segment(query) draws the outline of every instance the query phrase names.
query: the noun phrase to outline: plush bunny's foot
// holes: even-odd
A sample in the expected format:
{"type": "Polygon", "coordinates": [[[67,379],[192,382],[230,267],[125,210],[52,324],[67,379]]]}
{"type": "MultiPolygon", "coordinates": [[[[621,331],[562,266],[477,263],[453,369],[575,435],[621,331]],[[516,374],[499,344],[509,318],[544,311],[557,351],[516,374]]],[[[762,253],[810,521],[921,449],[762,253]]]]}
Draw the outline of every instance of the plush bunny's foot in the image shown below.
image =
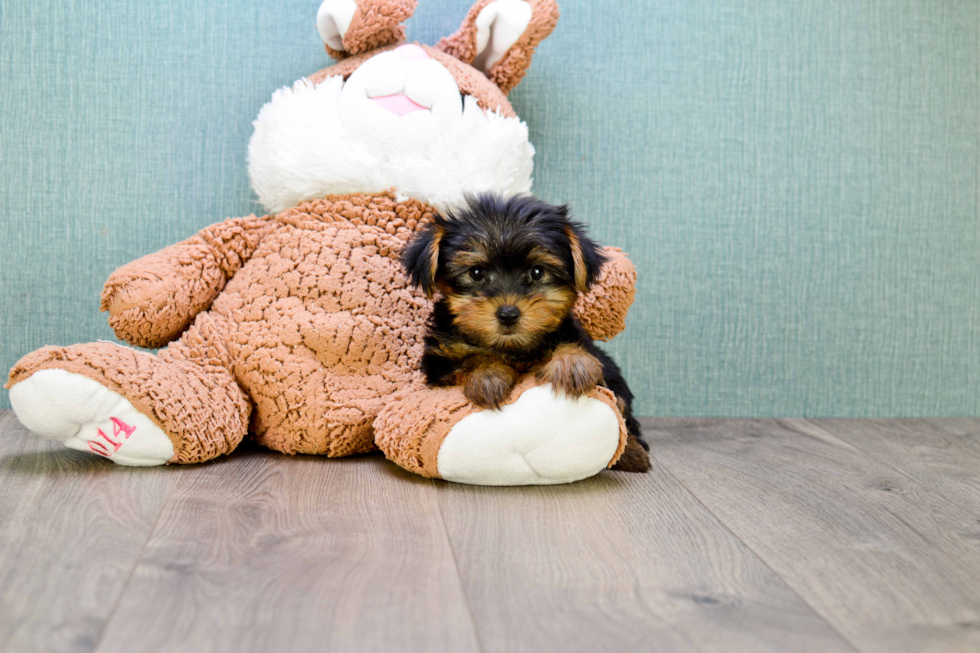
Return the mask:
{"type": "Polygon", "coordinates": [[[620,445],[619,425],[615,411],[602,401],[585,396],[573,400],[562,394],[557,396],[549,384],[528,389],[514,402],[498,410],[485,410],[471,414],[452,427],[442,444],[438,456],[438,471],[443,480],[482,485],[540,485],[568,483],[592,476],[607,467],[620,445]]]}
{"type": "Polygon", "coordinates": [[[126,398],[91,379],[59,369],[48,369],[39,371],[10,389],[11,404],[20,422],[37,435],[59,441],[69,448],[96,454],[123,466],[151,466],[167,464],[174,455],[174,447],[167,435],[148,418],[134,408],[126,398]]]}
{"type": "Polygon", "coordinates": [[[479,410],[466,400],[460,388],[427,389],[404,395],[383,410],[374,424],[377,443],[389,458],[406,469],[424,476],[477,485],[540,485],[568,483],[592,476],[614,463],[622,453],[626,442],[626,429],[611,392],[599,387],[576,400],[554,392],[549,384],[537,385],[533,379],[526,379],[513,390],[508,404],[497,410],[479,410]]]}
{"type": "Polygon", "coordinates": [[[47,346],[26,355],[12,368],[7,385],[16,414],[27,427],[45,437],[60,440],[70,447],[90,451],[124,465],[158,465],[166,463],[199,463],[231,452],[246,434],[250,410],[246,397],[222,363],[217,339],[206,316],[201,316],[181,338],[155,356],[105,341],[61,347],[47,346]]]}

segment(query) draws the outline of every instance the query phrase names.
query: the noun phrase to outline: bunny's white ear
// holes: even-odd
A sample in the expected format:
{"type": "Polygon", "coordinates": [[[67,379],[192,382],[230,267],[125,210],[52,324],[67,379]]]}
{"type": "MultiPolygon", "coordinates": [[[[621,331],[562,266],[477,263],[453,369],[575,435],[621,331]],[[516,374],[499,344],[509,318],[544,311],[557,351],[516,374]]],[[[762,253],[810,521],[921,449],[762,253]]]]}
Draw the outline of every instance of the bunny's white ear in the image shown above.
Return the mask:
{"type": "Polygon", "coordinates": [[[345,51],[343,39],[347,32],[358,8],[354,0],[324,0],[318,10],[316,23],[319,34],[324,43],[333,50],[340,52],[345,51]]]}
{"type": "Polygon", "coordinates": [[[530,4],[524,0],[494,0],[480,11],[475,20],[476,34],[476,56],[472,65],[485,74],[515,45],[527,29],[532,17],[532,9],[530,4]]]}
{"type": "Polygon", "coordinates": [[[482,72],[506,94],[520,82],[529,66],[535,49],[554,29],[560,16],[556,0],[476,0],[457,32],[441,40],[436,49],[451,55],[482,72]]]}

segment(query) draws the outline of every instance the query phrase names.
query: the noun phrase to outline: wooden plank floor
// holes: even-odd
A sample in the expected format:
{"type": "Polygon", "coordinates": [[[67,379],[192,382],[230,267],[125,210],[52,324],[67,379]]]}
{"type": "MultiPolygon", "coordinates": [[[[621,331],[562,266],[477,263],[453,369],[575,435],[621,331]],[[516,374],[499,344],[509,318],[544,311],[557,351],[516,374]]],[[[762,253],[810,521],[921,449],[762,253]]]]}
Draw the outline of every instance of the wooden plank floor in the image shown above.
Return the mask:
{"type": "Polygon", "coordinates": [[[886,651],[980,651],[980,420],[644,420],[654,457],[652,473],[642,476],[608,472],[573,486],[483,489],[412,477],[376,455],[342,460],[282,456],[250,447],[208,465],[131,470],[33,438],[6,411],[0,414],[0,651],[182,651],[415,651],[434,652],[607,651],[886,651]]]}

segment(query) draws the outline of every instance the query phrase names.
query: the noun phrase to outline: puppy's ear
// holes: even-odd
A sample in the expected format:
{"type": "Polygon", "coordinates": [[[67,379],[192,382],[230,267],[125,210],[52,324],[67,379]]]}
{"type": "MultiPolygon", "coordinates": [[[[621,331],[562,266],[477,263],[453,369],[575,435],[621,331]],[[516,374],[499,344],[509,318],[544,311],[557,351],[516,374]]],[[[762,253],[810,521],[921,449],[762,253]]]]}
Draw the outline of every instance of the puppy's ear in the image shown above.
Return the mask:
{"type": "Polygon", "coordinates": [[[435,291],[435,283],[438,270],[439,250],[441,241],[444,234],[444,227],[440,221],[435,221],[416,234],[402,253],[402,263],[411,284],[423,290],[428,298],[432,298],[435,291]]]}
{"type": "MultiPolygon", "coordinates": [[[[606,260],[601,248],[588,237],[585,233],[584,227],[580,224],[569,220],[565,227],[566,234],[568,238],[570,251],[574,267],[574,283],[577,290],[582,293],[586,293],[597,279],[606,260]]],[[[564,212],[567,213],[567,207],[562,207],[564,212]]]]}
{"type": "Polygon", "coordinates": [[[317,29],[328,53],[338,60],[404,40],[405,29],[402,23],[412,15],[417,5],[417,0],[323,0],[317,13],[317,29]]]}
{"type": "Polygon", "coordinates": [[[559,16],[556,0],[478,0],[473,6],[458,31],[451,36],[443,38],[435,48],[454,56],[481,71],[506,94],[521,81],[530,65],[532,56],[538,44],[554,30],[559,16]]]}

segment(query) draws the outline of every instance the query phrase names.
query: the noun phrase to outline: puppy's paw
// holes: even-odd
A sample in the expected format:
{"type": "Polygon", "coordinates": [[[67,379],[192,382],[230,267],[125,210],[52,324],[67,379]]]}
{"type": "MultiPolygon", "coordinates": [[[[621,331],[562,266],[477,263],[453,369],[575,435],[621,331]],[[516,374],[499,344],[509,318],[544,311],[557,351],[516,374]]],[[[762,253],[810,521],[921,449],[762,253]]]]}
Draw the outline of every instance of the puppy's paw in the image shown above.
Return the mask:
{"type": "Polygon", "coordinates": [[[602,366],[598,359],[583,350],[580,346],[571,344],[564,344],[557,347],[548,361],[536,374],[537,379],[542,382],[550,383],[556,392],[560,391],[573,398],[586,394],[596,387],[602,380],[602,366]]]}
{"type": "Polygon", "coordinates": [[[516,374],[513,369],[502,365],[489,367],[482,367],[474,370],[468,374],[464,386],[464,394],[472,403],[481,408],[498,409],[508,397],[516,381],[516,374]]]}
{"type": "Polygon", "coordinates": [[[637,439],[631,434],[627,440],[626,448],[620,458],[612,469],[615,471],[621,471],[635,473],[645,473],[649,472],[651,465],[648,453],[637,439]]]}

